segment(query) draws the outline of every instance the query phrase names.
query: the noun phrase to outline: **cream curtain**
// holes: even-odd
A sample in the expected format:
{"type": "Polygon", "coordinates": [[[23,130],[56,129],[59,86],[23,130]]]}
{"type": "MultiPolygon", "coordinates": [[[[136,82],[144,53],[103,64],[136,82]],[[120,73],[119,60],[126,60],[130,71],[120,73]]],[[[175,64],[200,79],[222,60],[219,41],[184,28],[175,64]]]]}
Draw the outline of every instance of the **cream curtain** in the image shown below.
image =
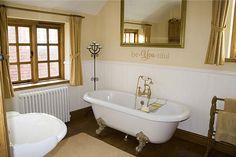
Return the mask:
{"type": "Polygon", "coordinates": [[[8,27],[7,14],[7,10],[4,6],[0,6],[0,40],[1,52],[3,55],[5,59],[2,63],[2,70],[1,68],[3,75],[3,93],[5,98],[10,98],[14,96],[13,88],[12,85],[10,77],[9,68],[9,64],[8,47],[8,27]]]}
{"type": "Polygon", "coordinates": [[[210,38],[206,56],[205,60],[205,64],[210,64],[223,65],[225,61],[225,57],[224,40],[224,30],[226,27],[226,22],[229,5],[229,0],[213,0],[212,5],[212,24],[210,38]]]}
{"type": "Polygon", "coordinates": [[[70,33],[71,51],[71,56],[70,54],[71,60],[71,68],[70,81],[70,85],[77,86],[82,85],[83,83],[82,73],[81,60],[80,51],[81,33],[81,28],[82,18],[75,16],[71,16],[70,19],[70,33]]]}

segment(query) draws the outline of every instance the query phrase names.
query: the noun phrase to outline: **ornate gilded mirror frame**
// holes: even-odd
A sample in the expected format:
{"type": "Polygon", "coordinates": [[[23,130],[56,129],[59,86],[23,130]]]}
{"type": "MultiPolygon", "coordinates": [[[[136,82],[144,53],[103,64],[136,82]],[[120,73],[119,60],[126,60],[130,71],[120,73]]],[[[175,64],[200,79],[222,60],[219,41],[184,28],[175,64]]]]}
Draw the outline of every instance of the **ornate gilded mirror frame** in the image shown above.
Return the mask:
{"type": "Polygon", "coordinates": [[[125,2],[124,1],[126,0],[121,0],[121,12],[120,33],[120,45],[126,47],[156,47],[173,48],[184,48],[185,38],[185,32],[186,14],[186,10],[187,0],[182,0],[181,7],[181,14],[180,37],[180,42],[178,43],[134,43],[136,44],[125,43],[123,42],[124,30],[124,13],[125,5],[124,7],[125,2]]]}

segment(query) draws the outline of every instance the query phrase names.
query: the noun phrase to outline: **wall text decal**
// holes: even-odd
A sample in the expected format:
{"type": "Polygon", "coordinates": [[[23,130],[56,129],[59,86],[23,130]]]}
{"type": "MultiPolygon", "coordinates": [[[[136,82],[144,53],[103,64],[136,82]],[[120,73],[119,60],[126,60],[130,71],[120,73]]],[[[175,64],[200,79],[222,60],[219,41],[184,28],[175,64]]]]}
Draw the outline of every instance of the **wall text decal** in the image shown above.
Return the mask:
{"type": "Polygon", "coordinates": [[[169,57],[169,53],[163,52],[150,52],[150,50],[148,49],[144,49],[139,52],[137,52],[131,51],[131,57],[134,58],[141,58],[139,59],[146,61],[144,60],[154,59],[152,58],[163,59],[169,59],[170,55],[169,57]]]}

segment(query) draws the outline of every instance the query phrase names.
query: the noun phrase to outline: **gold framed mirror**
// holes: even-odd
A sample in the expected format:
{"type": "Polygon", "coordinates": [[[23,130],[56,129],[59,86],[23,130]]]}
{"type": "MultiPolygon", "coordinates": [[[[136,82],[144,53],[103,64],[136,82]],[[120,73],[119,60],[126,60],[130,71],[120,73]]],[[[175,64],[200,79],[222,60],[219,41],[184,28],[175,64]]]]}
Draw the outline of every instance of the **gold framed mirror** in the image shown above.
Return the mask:
{"type": "Polygon", "coordinates": [[[144,47],[156,47],[179,48],[184,48],[185,36],[186,9],[186,0],[121,0],[121,7],[120,40],[121,46],[128,46],[135,47],[139,46],[144,47]]]}

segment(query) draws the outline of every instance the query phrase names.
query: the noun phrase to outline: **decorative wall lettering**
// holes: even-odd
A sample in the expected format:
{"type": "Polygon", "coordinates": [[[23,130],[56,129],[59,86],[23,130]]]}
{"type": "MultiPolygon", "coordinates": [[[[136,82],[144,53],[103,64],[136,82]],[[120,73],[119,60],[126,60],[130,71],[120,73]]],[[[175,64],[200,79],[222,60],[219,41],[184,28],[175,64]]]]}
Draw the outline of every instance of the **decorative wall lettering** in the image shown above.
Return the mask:
{"type": "Polygon", "coordinates": [[[139,58],[144,61],[149,60],[154,58],[161,59],[169,59],[169,53],[163,52],[150,52],[150,50],[148,49],[144,49],[139,52],[137,52],[131,51],[131,57],[134,58],[139,58]]]}

